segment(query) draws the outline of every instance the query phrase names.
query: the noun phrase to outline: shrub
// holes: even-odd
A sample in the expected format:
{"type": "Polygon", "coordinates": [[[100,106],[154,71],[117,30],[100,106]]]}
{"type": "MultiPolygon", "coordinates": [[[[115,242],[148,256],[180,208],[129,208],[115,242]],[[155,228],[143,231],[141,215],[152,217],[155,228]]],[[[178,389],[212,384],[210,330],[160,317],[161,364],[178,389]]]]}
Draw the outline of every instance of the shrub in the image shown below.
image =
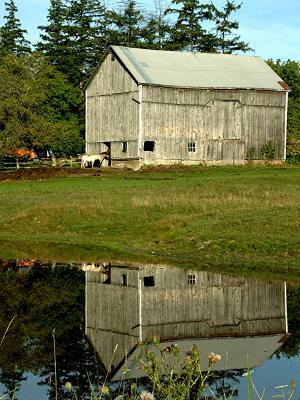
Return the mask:
{"type": "Polygon", "coordinates": [[[263,145],[261,149],[261,153],[264,157],[266,159],[269,161],[273,160],[275,155],[275,150],[274,146],[270,140],[269,142],[263,145]]]}

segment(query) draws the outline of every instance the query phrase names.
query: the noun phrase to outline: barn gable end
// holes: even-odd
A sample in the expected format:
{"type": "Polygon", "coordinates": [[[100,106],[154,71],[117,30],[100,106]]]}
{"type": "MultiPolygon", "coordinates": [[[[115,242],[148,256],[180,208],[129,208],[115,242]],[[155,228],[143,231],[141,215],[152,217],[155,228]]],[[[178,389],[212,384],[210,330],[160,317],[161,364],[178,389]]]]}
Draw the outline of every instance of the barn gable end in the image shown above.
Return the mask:
{"type": "Polygon", "coordinates": [[[96,153],[110,146],[112,163],[116,166],[139,166],[143,164],[197,163],[201,162],[214,163],[244,163],[251,148],[255,159],[262,159],[261,147],[270,142],[275,149],[275,160],[283,160],[285,156],[286,134],[286,113],[288,88],[260,57],[234,56],[230,55],[170,52],[128,48],[112,46],[88,84],[86,91],[87,123],[86,137],[88,153],[96,153]]]}
{"type": "Polygon", "coordinates": [[[110,53],[107,53],[99,68],[91,79],[86,88],[86,152],[89,154],[98,154],[104,151],[109,147],[114,158],[138,159],[139,109],[139,89],[137,83],[122,65],[119,60],[110,53]]]}

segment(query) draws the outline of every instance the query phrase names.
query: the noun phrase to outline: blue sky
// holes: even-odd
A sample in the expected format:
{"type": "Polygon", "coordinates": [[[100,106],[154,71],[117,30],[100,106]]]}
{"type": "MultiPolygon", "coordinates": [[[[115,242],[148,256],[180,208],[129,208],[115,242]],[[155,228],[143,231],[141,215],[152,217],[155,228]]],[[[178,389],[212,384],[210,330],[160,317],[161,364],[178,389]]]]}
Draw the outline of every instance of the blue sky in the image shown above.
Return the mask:
{"type": "MultiPolygon", "coordinates": [[[[300,0],[244,0],[241,8],[235,16],[240,22],[240,26],[239,33],[244,41],[249,42],[254,51],[253,55],[258,55],[266,59],[271,58],[275,59],[279,58],[283,60],[290,59],[300,61],[300,0]]],[[[28,32],[28,38],[33,42],[37,42],[39,34],[36,26],[46,24],[47,10],[51,0],[14,0],[17,6],[19,11],[18,15],[24,27],[28,32]]],[[[0,8],[1,24],[5,8],[4,5],[5,0],[0,0],[0,8]]],[[[224,4],[226,0],[213,0],[215,6],[220,6],[224,4]]],[[[151,6],[154,2],[154,0],[147,1],[142,3],[151,6]]]]}

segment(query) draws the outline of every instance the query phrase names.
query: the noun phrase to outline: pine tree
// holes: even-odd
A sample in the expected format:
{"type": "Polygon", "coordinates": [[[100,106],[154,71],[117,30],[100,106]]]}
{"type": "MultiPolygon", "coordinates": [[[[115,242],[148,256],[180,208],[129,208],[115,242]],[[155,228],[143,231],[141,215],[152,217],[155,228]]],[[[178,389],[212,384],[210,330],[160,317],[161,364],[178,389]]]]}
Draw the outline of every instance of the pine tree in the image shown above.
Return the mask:
{"type": "Polygon", "coordinates": [[[5,23],[0,29],[0,55],[2,56],[6,54],[24,55],[30,53],[30,42],[26,40],[24,36],[28,32],[22,28],[20,20],[16,16],[18,11],[16,6],[13,0],[9,0],[5,3],[7,15],[4,15],[5,23]]]}
{"type": "Polygon", "coordinates": [[[214,6],[210,3],[199,3],[199,0],[172,0],[171,4],[181,6],[178,8],[170,8],[165,12],[172,15],[177,14],[177,19],[172,29],[169,47],[174,50],[183,50],[208,52],[215,51],[215,35],[209,32],[205,29],[204,24],[213,19],[213,14],[214,6]]]}
{"type": "Polygon", "coordinates": [[[171,30],[171,24],[167,18],[166,11],[166,7],[163,7],[161,0],[156,0],[155,9],[148,17],[146,22],[146,26],[144,38],[145,44],[147,48],[158,49],[167,49],[169,42],[171,30]]]}
{"type": "Polygon", "coordinates": [[[51,0],[47,18],[49,24],[44,26],[38,26],[44,33],[40,34],[41,41],[36,44],[36,49],[44,55],[47,56],[50,62],[63,72],[65,68],[64,58],[67,47],[68,40],[65,27],[66,25],[66,19],[67,9],[62,0],[51,0]]]}
{"type": "Polygon", "coordinates": [[[146,34],[146,25],[144,16],[142,11],[138,9],[137,4],[135,0],[127,0],[123,2],[123,7],[116,11],[111,11],[110,14],[111,27],[110,42],[112,44],[133,47],[147,47],[144,38],[146,34]]]}
{"type": "Polygon", "coordinates": [[[48,25],[39,27],[46,33],[41,34],[41,40],[36,47],[42,54],[47,55],[51,63],[55,65],[60,71],[67,75],[72,83],[82,87],[90,72],[97,64],[101,58],[107,46],[107,24],[106,10],[103,4],[97,0],[51,0],[51,5],[48,12],[48,25]]]}
{"type": "Polygon", "coordinates": [[[223,53],[228,53],[230,54],[236,51],[240,51],[244,52],[253,50],[249,46],[249,44],[241,41],[239,35],[234,35],[232,31],[236,31],[239,27],[239,22],[230,20],[232,13],[238,11],[241,7],[242,3],[237,5],[234,1],[227,0],[223,10],[219,10],[214,6],[215,20],[215,28],[217,40],[217,51],[223,53]]]}
{"type": "Polygon", "coordinates": [[[83,84],[91,70],[96,67],[107,47],[108,43],[108,18],[105,6],[98,0],[69,0],[67,19],[67,31],[69,38],[68,56],[70,68],[73,69],[73,81],[83,84]]]}

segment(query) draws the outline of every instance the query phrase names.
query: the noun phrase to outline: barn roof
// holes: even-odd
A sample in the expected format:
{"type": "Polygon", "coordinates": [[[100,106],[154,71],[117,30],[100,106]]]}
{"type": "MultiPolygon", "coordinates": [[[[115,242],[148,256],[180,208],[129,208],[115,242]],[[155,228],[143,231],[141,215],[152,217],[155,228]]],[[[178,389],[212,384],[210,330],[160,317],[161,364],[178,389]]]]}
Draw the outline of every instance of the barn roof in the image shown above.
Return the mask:
{"type": "Polygon", "coordinates": [[[111,50],[139,84],[185,87],[232,89],[234,88],[243,89],[259,89],[283,91],[288,91],[289,89],[279,76],[273,71],[261,57],[240,55],[218,54],[154,50],[116,46],[111,46],[111,50]]]}
{"type": "MultiPolygon", "coordinates": [[[[179,346],[180,351],[179,358],[180,364],[177,363],[177,371],[179,365],[183,365],[185,355],[192,348],[195,344],[201,352],[201,367],[203,371],[207,371],[209,367],[208,362],[208,356],[212,351],[221,356],[221,360],[211,368],[216,371],[235,369],[246,369],[255,367],[263,364],[282,344],[288,337],[282,334],[275,334],[273,335],[263,336],[241,337],[200,338],[195,338],[180,340],[161,342],[160,349],[170,347],[175,344],[179,346]]],[[[113,381],[124,379],[124,373],[126,370],[126,379],[137,379],[146,376],[145,370],[141,370],[141,360],[145,361],[141,353],[141,348],[138,346],[125,358],[126,362],[115,372],[111,379],[113,381]]],[[[156,353],[159,358],[161,354],[158,350],[156,345],[151,343],[144,345],[144,350],[148,350],[156,353]]],[[[101,359],[101,352],[99,354],[101,359]]],[[[171,358],[173,357],[171,352],[171,358]]]]}

